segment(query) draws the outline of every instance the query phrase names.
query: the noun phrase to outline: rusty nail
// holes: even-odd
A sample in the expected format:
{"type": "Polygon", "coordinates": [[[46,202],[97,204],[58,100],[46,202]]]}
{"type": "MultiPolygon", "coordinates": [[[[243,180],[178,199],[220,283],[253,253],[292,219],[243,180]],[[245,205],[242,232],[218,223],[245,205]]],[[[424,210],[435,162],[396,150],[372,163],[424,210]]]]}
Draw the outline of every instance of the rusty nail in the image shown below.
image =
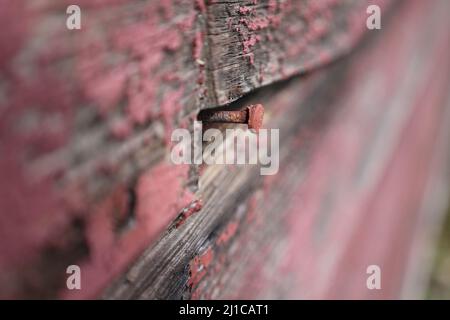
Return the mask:
{"type": "Polygon", "coordinates": [[[233,111],[223,111],[205,110],[199,113],[199,118],[202,122],[217,123],[237,123],[248,124],[249,129],[253,129],[257,131],[261,128],[263,120],[264,112],[264,108],[260,103],[255,105],[251,105],[241,110],[233,111]]]}

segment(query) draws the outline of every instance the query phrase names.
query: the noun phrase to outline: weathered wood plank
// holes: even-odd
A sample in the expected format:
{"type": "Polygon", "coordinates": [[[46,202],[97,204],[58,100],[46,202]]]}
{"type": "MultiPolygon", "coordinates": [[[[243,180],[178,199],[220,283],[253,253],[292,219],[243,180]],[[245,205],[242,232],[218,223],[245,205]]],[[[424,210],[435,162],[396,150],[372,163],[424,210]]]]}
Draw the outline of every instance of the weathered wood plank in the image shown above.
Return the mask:
{"type": "Polygon", "coordinates": [[[421,205],[429,171],[436,155],[448,155],[450,149],[434,143],[440,135],[440,129],[448,120],[445,110],[448,99],[449,74],[438,70],[447,70],[449,43],[440,41],[447,30],[448,22],[444,17],[449,4],[443,1],[429,6],[425,2],[417,1],[402,8],[375,41],[328,70],[323,70],[312,78],[298,78],[271,91],[269,87],[252,97],[249,103],[264,100],[269,114],[266,127],[281,128],[280,172],[276,176],[263,178],[253,167],[236,168],[207,167],[200,178],[200,189],[195,196],[203,200],[203,208],[180,227],[168,231],[155,246],[149,248],[126,274],[105,293],[105,298],[139,298],[143,299],[184,298],[394,298],[399,296],[402,276],[411,246],[411,237],[421,205]],[[378,264],[383,270],[383,290],[366,290],[366,267],[372,264],[378,264]],[[362,71],[375,76],[366,77],[362,71]]]}
{"type": "Polygon", "coordinates": [[[0,2],[0,38],[1,98],[0,139],[1,151],[0,166],[3,178],[0,184],[0,243],[0,296],[56,296],[58,287],[64,285],[65,269],[68,264],[88,260],[87,276],[94,278],[91,287],[87,286],[86,294],[91,296],[141,250],[152,239],[160,232],[181,207],[189,203],[187,190],[182,180],[188,180],[186,168],[176,168],[185,177],[180,180],[163,165],[157,166],[165,154],[172,127],[187,126],[199,107],[203,89],[197,80],[201,77],[201,68],[195,61],[196,35],[203,28],[201,11],[193,1],[80,1],[82,30],[66,29],[66,9],[71,1],[25,1],[5,0],[0,2]],[[149,205],[162,195],[147,185],[166,182],[173,192],[164,196],[168,206],[159,207],[160,211],[143,207],[147,198],[149,205]],[[131,233],[121,231],[126,222],[139,224],[131,233]],[[127,203],[136,197],[141,198],[136,208],[127,203]],[[154,173],[159,178],[152,181],[147,177],[154,173]],[[113,266],[105,268],[105,260],[113,266]]]}
{"type": "MultiPolygon", "coordinates": [[[[0,182],[1,278],[1,296],[55,296],[65,277],[64,266],[70,263],[82,262],[89,284],[84,296],[91,296],[117,274],[153,239],[161,232],[178,211],[190,204],[198,177],[197,172],[186,167],[172,168],[160,161],[167,155],[171,131],[175,127],[190,125],[198,110],[231,101],[217,98],[223,90],[238,92],[240,86],[230,82],[227,88],[214,76],[215,58],[220,68],[226,57],[218,54],[219,39],[213,34],[223,19],[219,10],[229,8],[232,4],[183,0],[147,1],[105,0],[97,1],[81,0],[77,2],[82,11],[82,30],[66,30],[66,8],[72,2],[44,0],[29,2],[2,0],[0,4],[0,45],[1,93],[0,143],[2,147],[0,165],[4,179],[0,182]],[[165,184],[173,192],[163,193],[150,185],[165,184]]],[[[268,51],[261,50],[254,53],[255,62],[260,65],[268,51]]],[[[240,51],[242,43],[227,43],[227,50],[240,51]]],[[[225,25],[241,25],[233,10],[233,17],[225,25]]],[[[257,14],[268,11],[267,3],[261,2],[257,14]]],[[[304,7],[319,11],[315,4],[302,1],[304,7]]],[[[267,35],[273,26],[255,31],[255,36],[260,33],[267,35]]],[[[270,4],[280,9],[286,6],[281,1],[270,4]]],[[[273,24],[285,11],[273,14],[273,24]]],[[[252,22],[253,13],[244,15],[248,22],[252,22]]],[[[235,38],[236,34],[232,31],[223,37],[235,38]]],[[[322,16],[313,14],[311,23],[322,16]]],[[[249,88],[234,97],[242,96],[249,88]]]]}
{"type": "MultiPolygon", "coordinates": [[[[44,0],[29,2],[2,0],[0,4],[0,151],[0,297],[95,297],[145,249],[145,253],[129,272],[107,291],[104,297],[174,298],[201,297],[254,297],[257,290],[241,288],[244,282],[250,288],[264,281],[262,263],[267,270],[281,268],[279,260],[289,247],[283,235],[286,219],[298,215],[287,207],[300,205],[298,191],[311,186],[311,198],[334,204],[325,194],[333,194],[349,180],[326,181],[314,191],[314,182],[304,182],[314,161],[319,161],[335,143],[319,142],[340,132],[334,112],[354,112],[347,122],[364,120],[368,127],[339,137],[351,140],[355,132],[367,138],[352,150],[363,158],[357,171],[346,169],[351,158],[339,161],[345,179],[356,174],[358,188],[368,188],[383,172],[395,148],[383,150],[384,141],[397,141],[412,111],[410,102],[390,101],[394,97],[403,98],[422,88],[423,83],[416,81],[430,70],[422,61],[437,58],[434,38],[449,27],[437,13],[424,30],[419,29],[427,11],[410,10],[405,26],[418,40],[400,38],[398,24],[388,43],[393,52],[401,51],[391,59],[399,64],[386,66],[388,59],[379,52],[366,62],[378,73],[372,63],[383,61],[384,80],[368,80],[360,75],[365,66],[361,61],[358,68],[342,64],[309,79],[298,79],[261,90],[252,98],[244,95],[262,86],[312,70],[336,59],[355,46],[364,31],[366,2],[354,1],[209,1],[167,0],[158,2],[121,0],[77,1],[82,9],[82,31],[68,31],[65,27],[67,1],[44,0]],[[262,179],[256,168],[202,168],[170,165],[166,160],[172,128],[189,127],[199,110],[236,101],[234,108],[251,101],[264,103],[268,112],[266,125],[282,128],[283,147],[281,153],[284,168],[278,177],[262,179]],[[83,269],[82,290],[69,292],[64,289],[66,266],[78,263],[83,269]],[[360,113],[353,106],[353,93],[365,107],[367,100],[391,107],[379,113],[373,103],[360,113]],[[204,208],[180,225],[174,220],[178,213],[198,208],[200,198],[204,208]],[[241,270],[229,259],[239,259],[249,267],[241,270]],[[344,85],[358,87],[362,80],[368,81],[355,93],[344,85]],[[402,91],[395,96],[396,81],[403,84],[402,91]],[[277,186],[286,193],[269,192],[277,186]],[[382,126],[381,134],[370,125],[382,126]],[[400,77],[408,71],[408,82],[400,77]],[[417,71],[415,62],[424,67],[417,71]]],[[[273,291],[260,290],[263,297],[285,297],[296,294],[287,285],[291,277],[278,282],[272,279],[273,291]]],[[[321,244],[330,218],[307,208],[311,220],[319,219],[316,236],[321,244]]],[[[423,144],[409,155],[432,154],[423,144]]],[[[438,95],[445,80],[440,75],[434,83],[439,87],[432,93],[438,95]]],[[[428,123],[440,127],[434,113],[421,111],[420,115],[434,114],[428,123]]],[[[409,183],[417,187],[414,197],[420,198],[420,179],[409,183]]],[[[428,141],[433,139],[431,128],[430,135],[417,137],[428,141]]],[[[386,9],[389,1],[376,2],[386,9]]],[[[301,265],[300,258],[289,266],[301,265]]],[[[438,105],[440,99],[427,96],[438,105]]]]}
{"type": "Polygon", "coordinates": [[[367,30],[365,23],[367,17],[366,10],[369,4],[377,4],[384,10],[390,5],[391,1],[343,1],[327,0],[321,1],[255,0],[239,1],[232,0],[228,1],[211,1],[207,8],[207,45],[212,59],[208,60],[208,68],[214,88],[215,95],[212,105],[220,105],[228,103],[259,87],[306,72],[329,63],[350,50],[367,30]]]}

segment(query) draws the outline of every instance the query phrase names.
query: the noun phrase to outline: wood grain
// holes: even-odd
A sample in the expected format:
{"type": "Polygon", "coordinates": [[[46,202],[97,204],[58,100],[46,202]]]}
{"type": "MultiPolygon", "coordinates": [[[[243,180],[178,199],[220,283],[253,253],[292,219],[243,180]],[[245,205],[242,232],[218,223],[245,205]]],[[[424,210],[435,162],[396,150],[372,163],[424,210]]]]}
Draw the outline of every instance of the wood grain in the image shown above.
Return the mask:
{"type": "Polygon", "coordinates": [[[411,247],[411,238],[421,206],[425,184],[435,156],[447,158],[450,150],[434,143],[443,132],[437,129],[448,119],[445,110],[448,97],[449,74],[437,70],[448,65],[448,44],[440,41],[447,24],[442,13],[447,4],[442,2],[431,10],[425,10],[423,2],[416,2],[400,11],[396,20],[385,26],[388,31],[373,39],[357,52],[332,67],[306,78],[300,77],[273,89],[267,88],[249,98],[249,104],[264,99],[269,112],[266,127],[281,128],[280,172],[276,176],[262,178],[254,167],[230,168],[210,166],[203,171],[196,197],[203,200],[203,208],[178,228],[169,229],[155,245],[147,250],[122,278],[106,291],[104,298],[172,299],[295,298],[397,298],[403,285],[401,281],[411,247]],[[366,287],[366,267],[371,264],[380,265],[383,271],[383,290],[368,291],[366,287]],[[435,33],[427,47],[420,46],[432,31],[421,28],[419,21],[432,24],[435,33]],[[412,31],[405,38],[402,29],[412,31]],[[397,53],[386,58],[386,51],[397,53]],[[364,77],[362,71],[376,76],[364,77]]]}
{"type": "MultiPolygon", "coordinates": [[[[209,59],[208,69],[214,88],[213,105],[221,105],[235,100],[257,88],[289,77],[307,72],[330,63],[355,46],[359,39],[367,30],[365,25],[367,1],[280,1],[262,0],[211,2],[207,9],[207,43],[210,54],[213,59],[209,59]]],[[[390,5],[390,1],[369,2],[378,5],[384,10],[390,5]]]]}
{"type": "MultiPolygon", "coordinates": [[[[376,227],[372,234],[359,223],[367,212],[376,213],[382,209],[349,208],[360,215],[346,216],[340,204],[358,202],[350,195],[379,194],[385,182],[394,194],[403,187],[418,204],[429,158],[439,123],[441,94],[446,91],[445,54],[448,50],[444,30],[448,30],[446,1],[400,3],[394,6],[391,1],[374,1],[383,8],[383,30],[367,33],[365,26],[367,0],[318,1],[217,1],[187,0],[141,1],[119,0],[77,0],[82,10],[82,30],[72,31],[65,29],[66,8],[72,1],[29,1],[1,0],[0,5],[0,231],[0,297],[67,298],[123,298],[187,298],[335,296],[338,289],[350,296],[359,296],[359,289],[339,284],[339,288],[317,287],[302,278],[315,268],[303,264],[303,259],[318,262],[311,251],[323,245],[320,257],[327,260],[333,252],[325,243],[342,243],[340,258],[362,265],[366,260],[347,255],[346,249],[363,254],[365,247],[352,247],[350,238],[365,244],[366,238],[335,236],[362,230],[373,237],[384,220],[390,222],[392,236],[400,222],[387,215],[372,222],[376,227]],[[170,136],[175,127],[191,128],[199,110],[216,107],[242,108],[249,103],[263,103],[266,108],[266,127],[281,128],[280,174],[263,179],[256,167],[176,166],[167,161],[171,147],[170,136]],[[83,270],[82,291],[65,290],[66,266],[78,263],[83,270]],[[382,182],[396,155],[397,168],[414,159],[405,173],[423,172],[415,178],[382,182]],[[285,258],[295,252],[292,243],[297,243],[307,252],[293,260],[285,258]],[[408,127],[414,113],[428,121],[408,127]],[[389,11],[402,14],[397,23],[386,17],[389,11]],[[329,225],[339,225],[338,212],[348,227],[330,229],[329,225]],[[405,155],[397,151],[397,142],[406,140],[405,155]],[[440,61],[438,70],[431,69],[434,61],[440,61]],[[306,193],[310,206],[301,201],[306,193]],[[426,107],[416,107],[415,100],[426,107]]],[[[348,280],[347,263],[329,258],[338,265],[334,274],[348,280]]],[[[403,198],[397,209],[405,219],[415,219],[405,213],[408,200],[403,198]]],[[[407,248],[408,232],[398,231],[405,236],[397,248],[407,248]]],[[[309,280],[323,275],[328,279],[334,275],[330,270],[323,270],[309,280]]],[[[395,264],[390,270],[392,277],[403,268],[395,264]]],[[[386,213],[394,204],[380,200],[386,213]]],[[[395,295],[395,285],[384,293],[384,297],[395,295]]]]}

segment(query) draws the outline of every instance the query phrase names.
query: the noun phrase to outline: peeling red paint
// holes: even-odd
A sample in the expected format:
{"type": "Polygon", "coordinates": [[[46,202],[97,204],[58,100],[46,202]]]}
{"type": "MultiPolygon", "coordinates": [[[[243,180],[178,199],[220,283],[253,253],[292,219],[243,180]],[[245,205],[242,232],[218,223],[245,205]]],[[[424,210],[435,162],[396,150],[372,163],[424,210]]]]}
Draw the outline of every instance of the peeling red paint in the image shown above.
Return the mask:
{"type": "Polygon", "coordinates": [[[260,36],[251,35],[248,39],[243,41],[243,50],[244,54],[246,54],[250,52],[251,47],[255,46],[260,40],[260,36]]]}
{"type": "MultiPolygon", "coordinates": [[[[209,244],[207,251],[213,253],[208,255],[206,272],[202,272],[200,276],[195,275],[192,279],[192,270],[188,282],[191,293],[190,299],[216,299],[220,293],[227,285],[226,280],[221,277],[222,273],[230,269],[239,269],[242,265],[233,262],[241,260],[239,249],[236,249],[236,242],[240,243],[238,248],[246,248],[249,235],[246,231],[253,230],[261,225],[261,220],[256,211],[256,207],[258,200],[263,194],[257,192],[254,196],[249,199],[246,206],[238,208],[238,216],[246,212],[245,216],[248,217],[241,220],[232,220],[222,227],[220,231],[216,236],[213,244],[209,244]],[[244,232],[237,234],[239,228],[243,228],[244,232]],[[229,254],[231,249],[234,254],[229,254]]],[[[196,268],[201,271],[204,270],[198,262],[198,258],[190,261],[190,268],[196,268]]],[[[259,255],[260,259],[258,264],[262,264],[265,258],[271,251],[268,249],[261,251],[259,255]]],[[[257,275],[254,269],[249,268],[249,279],[252,278],[257,282],[257,275]]],[[[227,299],[237,298],[234,296],[226,296],[227,299]]],[[[202,252],[199,256],[203,256],[202,252]]]]}
{"type": "Polygon", "coordinates": [[[251,13],[254,9],[252,7],[244,6],[239,6],[238,9],[239,13],[243,15],[247,15],[251,13]]]}
{"type": "MultiPolygon", "coordinates": [[[[3,179],[0,185],[0,235],[1,296],[20,297],[29,280],[41,291],[48,290],[38,283],[52,272],[61,272],[50,268],[33,280],[40,264],[48,263],[43,252],[57,246],[62,255],[66,253],[66,237],[75,221],[86,228],[78,235],[80,242],[86,236],[90,256],[74,257],[72,262],[83,266],[83,292],[60,292],[60,297],[93,297],[158,235],[184,207],[193,201],[193,195],[184,189],[188,168],[159,163],[149,173],[153,178],[132,168],[136,176],[114,179],[114,175],[133,161],[122,157],[122,151],[128,149],[132,140],[152,121],[164,123],[167,136],[175,123],[188,94],[194,93],[196,75],[188,76],[180,61],[191,48],[196,35],[187,33],[200,29],[194,23],[198,13],[193,2],[149,1],[130,6],[128,0],[96,1],[80,0],[84,18],[82,32],[68,31],[65,27],[53,28],[59,21],[48,18],[60,10],[65,15],[65,6],[47,1],[35,6],[26,2],[5,0],[0,2],[0,68],[2,72],[0,132],[0,167],[3,179]],[[137,195],[133,226],[116,235],[114,220],[127,212],[126,203],[130,186],[125,184],[137,178],[137,195]],[[111,183],[97,192],[96,182],[109,178],[111,183]],[[162,186],[170,188],[171,192],[157,192],[162,186]],[[172,25],[166,21],[180,18],[172,25]]],[[[56,297],[58,288],[53,286],[47,291],[56,297]]],[[[205,10],[203,1],[198,1],[200,10],[205,10]]],[[[146,137],[142,145],[154,137],[146,137]]]]}
{"type": "Polygon", "coordinates": [[[197,256],[191,261],[190,266],[190,276],[188,282],[188,286],[192,288],[196,286],[205,275],[207,274],[209,266],[213,260],[214,256],[213,250],[209,246],[204,252],[197,256]]]}
{"type": "MultiPolygon", "coordinates": [[[[198,86],[205,83],[203,46],[206,36],[194,26],[199,11],[193,10],[168,28],[167,20],[175,16],[177,8],[172,1],[142,3],[141,14],[129,18],[119,6],[119,14],[112,25],[90,10],[91,17],[100,18],[101,29],[92,19],[83,20],[83,33],[76,33],[68,40],[66,29],[55,30],[51,39],[42,38],[40,19],[60,9],[61,5],[48,2],[31,9],[25,2],[5,0],[0,3],[0,65],[6,85],[2,88],[0,118],[0,165],[3,180],[0,184],[0,228],[2,236],[0,243],[0,284],[14,296],[16,285],[23,280],[15,274],[27,266],[34,267],[42,252],[50,246],[66,247],[64,232],[75,219],[85,222],[90,254],[75,262],[83,265],[83,292],[60,291],[62,297],[93,297],[150,244],[183,208],[189,208],[182,214],[185,220],[202,206],[185,187],[188,168],[160,163],[137,177],[136,187],[114,182],[106,192],[97,198],[88,197],[88,180],[118,171],[119,165],[96,155],[83,156],[74,142],[89,124],[77,127],[86,110],[96,115],[89,118],[105,131],[109,138],[122,148],[134,132],[142,129],[152,121],[163,121],[166,141],[191,90],[178,61],[180,52],[189,52],[197,62],[198,86]],[[115,231],[115,219],[126,219],[129,188],[136,190],[135,224],[121,234],[115,231]],[[65,185],[66,173],[77,171],[76,179],[65,185]],[[52,155],[52,160],[34,169],[35,162],[52,155]],[[93,168],[78,175],[78,166],[93,168]],[[42,49],[37,43],[46,43],[42,49]]],[[[292,74],[287,61],[278,69],[272,66],[264,68],[253,51],[275,40],[269,29],[279,28],[289,10],[299,10],[307,22],[308,29],[289,27],[287,35],[301,39],[286,47],[286,61],[308,50],[309,41],[318,41],[330,32],[333,8],[339,1],[278,2],[269,1],[269,16],[258,16],[258,11],[241,6],[237,29],[245,58],[262,70],[260,75],[261,83],[269,79],[262,72],[285,70],[284,76],[292,74]]],[[[304,270],[305,284],[314,278],[308,276],[319,258],[307,245],[315,222],[315,213],[321,212],[318,204],[321,199],[317,194],[325,189],[325,178],[355,171],[359,154],[357,136],[346,137],[344,128],[336,126],[315,152],[333,153],[337,145],[346,150],[345,156],[334,158],[331,168],[324,155],[315,156],[305,183],[309,186],[297,194],[292,204],[302,208],[302,215],[293,217],[290,225],[297,240],[304,241],[299,260],[285,262],[291,267],[302,266],[292,270],[304,270]]],[[[193,286],[206,276],[201,271],[213,267],[212,257],[218,258],[214,270],[219,270],[228,262],[221,250],[232,243],[238,227],[237,222],[231,222],[216,240],[217,250],[209,248],[206,254],[195,260],[193,286]]],[[[383,94],[390,95],[403,74],[400,61],[410,50],[390,50],[390,63],[378,67],[387,75],[383,80],[383,94]]],[[[365,28],[365,11],[350,13],[347,22],[351,28],[350,32],[336,40],[344,49],[361,36],[365,28]]],[[[418,127],[419,119],[413,118],[410,130],[422,147],[434,138],[423,133],[433,131],[440,115],[436,111],[420,118],[427,127],[418,127]]],[[[394,204],[392,196],[402,187],[396,183],[409,175],[404,170],[421,171],[411,166],[404,166],[397,153],[394,159],[398,169],[387,182],[393,195],[383,195],[384,205],[394,204]]],[[[322,48],[313,52],[314,58],[304,64],[305,71],[332,60],[334,53],[322,48]]],[[[385,58],[372,58],[354,67],[352,86],[357,86],[368,65],[385,58]]],[[[103,9],[112,4],[117,5],[128,1],[97,1],[79,0],[84,9],[103,9]]],[[[422,107],[416,107],[421,116],[432,102],[439,103],[437,89],[430,86],[422,107]]],[[[348,248],[352,253],[345,257],[352,261],[357,258],[361,241],[354,241],[348,248]]],[[[322,285],[321,290],[333,297],[340,289],[336,281],[330,286],[322,285]]],[[[420,179],[409,184],[416,190],[410,198],[419,198],[422,183],[420,179]]],[[[277,176],[264,179],[265,193],[276,185],[277,176]]],[[[381,217],[395,219],[386,214],[370,216],[374,224],[381,224],[381,217]]],[[[384,43],[389,47],[407,40],[394,37],[384,43]]],[[[298,147],[311,137],[304,131],[296,142],[298,147]]],[[[206,13],[206,4],[199,0],[194,3],[202,14],[206,13]]],[[[366,203],[374,213],[383,209],[374,205],[376,198],[366,203]]],[[[446,81],[439,76],[433,76],[435,87],[446,81]]],[[[409,26],[420,19],[420,14],[409,17],[409,26]]],[[[356,123],[363,118],[356,108],[353,116],[356,123]]],[[[415,155],[410,144],[403,143],[402,148],[415,155]]],[[[285,103],[281,103],[270,111],[281,112],[285,103]]],[[[344,263],[335,270],[344,273],[347,267],[344,263]]],[[[192,292],[193,297],[202,297],[201,289],[192,292]]],[[[199,88],[197,95],[206,95],[205,88],[199,88]]],[[[425,167],[428,153],[423,153],[422,163],[425,167]]],[[[338,207],[343,215],[356,209],[348,210],[338,207]]],[[[414,12],[423,12],[414,1],[414,12]]],[[[249,216],[258,213],[249,205],[249,216]]],[[[332,239],[339,239],[342,234],[331,234],[332,239]]],[[[383,9],[388,1],[377,1],[383,9]]],[[[351,239],[361,239],[361,234],[354,234],[351,239]]],[[[385,264],[392,271],[399,266],[385,264]]],[[[409,202],[401,194],[402,204],[409,202]]],[[[382,57],[385,51],[381,50],[377,56],[382,57]]],[[[367,237],[374,237],[368,230],[367,237]]]]}
{"type": "Polygon", "coordinates": [[[177,228],[184,224],[188,218],[194,214],[202,209],[203,204],[201,200],[199,199],[200,200],[195,200],[187,207],[183,209],[181,214],[177,220],[176,222],[176,226],[177,228]]]}
{"type": "Polygon", "coordinates": [[[124,189],[119,189],[97,207],[87,223],[87,231],[90,253],[89,260],[80,265],[83,271],[82,285],[83,291],[74,291],[62,290],[60,294],[66,298],[91,298],[96,296],[103,287],[123,270],[127,262],[137,257],[139,253],[167,227],[181,209],[193,201],[193,194],[184,189],[184,183],[187,178],[188,166],[180,165],[176,166],[165,163],[161,163],[148,171],[140,177],[136,185],[136,196],[135,221],[134,226],[125,233],[120,235],[114,233],[114,216],[110,215],[116,211],[119,217],[124,212],[126,195],[124,189]]]}

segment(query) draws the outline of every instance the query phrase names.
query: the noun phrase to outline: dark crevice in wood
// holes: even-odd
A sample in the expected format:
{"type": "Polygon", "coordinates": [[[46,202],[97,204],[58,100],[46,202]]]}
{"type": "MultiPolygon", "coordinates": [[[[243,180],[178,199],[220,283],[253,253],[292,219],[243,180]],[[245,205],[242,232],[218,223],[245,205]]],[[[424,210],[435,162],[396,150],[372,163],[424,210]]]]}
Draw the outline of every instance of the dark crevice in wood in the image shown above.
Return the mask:
{"type": "Polygon", "coordinates": [[[115,216],[114,227],[116,235],[121,235],[132,229],[136,222],[136,218],[135,211],[137,198],[136,193],[135,186],[127,188],[127,202],[125,212],[121,214],[115,216]]]}

